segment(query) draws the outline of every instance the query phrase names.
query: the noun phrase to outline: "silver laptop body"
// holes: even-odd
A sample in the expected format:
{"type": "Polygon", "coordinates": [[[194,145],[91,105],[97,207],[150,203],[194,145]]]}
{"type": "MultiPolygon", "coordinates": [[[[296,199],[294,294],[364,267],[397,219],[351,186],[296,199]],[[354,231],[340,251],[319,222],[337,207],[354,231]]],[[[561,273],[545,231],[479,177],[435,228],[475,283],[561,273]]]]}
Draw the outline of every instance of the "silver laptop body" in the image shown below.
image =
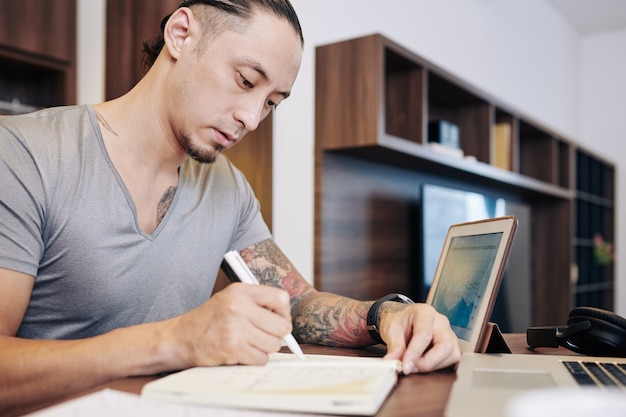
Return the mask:
{"type": "Polygon", "coordinates": [[[448,417],[504,417],[507,404],[516,395],[530,390],[557,388],[582,389],[592,386],[600,386],[604,389],[621,390],[626,397],[626,358],[611,358],[574,355],[512,354],[496,354],[464,353],[457,369],[457,377],[449,397],[444,415],[448,417]]]}

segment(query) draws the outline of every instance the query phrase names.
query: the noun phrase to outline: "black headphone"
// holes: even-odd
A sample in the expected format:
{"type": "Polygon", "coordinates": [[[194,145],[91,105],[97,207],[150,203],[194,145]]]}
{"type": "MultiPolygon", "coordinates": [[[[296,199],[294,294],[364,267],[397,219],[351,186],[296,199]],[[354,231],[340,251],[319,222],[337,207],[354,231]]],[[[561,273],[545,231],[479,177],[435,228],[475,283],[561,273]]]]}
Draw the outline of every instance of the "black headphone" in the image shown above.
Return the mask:
{"type": "Polygon", "coordinates": [[[614,313],[594,307],[577,307],[570,312],[566,327],[531,327],[527,329],[527,342],[530,347],[557,347],[562,346],[577,353],[596,356],[626,357],[626,319],[614,313]]]}

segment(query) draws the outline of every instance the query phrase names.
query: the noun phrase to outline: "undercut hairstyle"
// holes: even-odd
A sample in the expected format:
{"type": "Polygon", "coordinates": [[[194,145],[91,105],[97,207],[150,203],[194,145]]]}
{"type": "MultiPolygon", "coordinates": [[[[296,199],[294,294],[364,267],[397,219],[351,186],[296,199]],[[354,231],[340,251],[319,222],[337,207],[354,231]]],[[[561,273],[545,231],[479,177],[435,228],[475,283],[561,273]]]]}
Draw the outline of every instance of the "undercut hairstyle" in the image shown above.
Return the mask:
{"type": "MultiPolygon", "coordinates": [[[[286,20],[292,27],[300,39],[301,45],[304,46],[304,38],[298,17],[289,0],[184,0],[178,7],[189,7],[197,17],[203,29],[202,39],[195,52],[201,53],[209,38],[228,30],[234,30],[240,32],[244,30],[247,22],[257,10],[268,12],[279,18],[286,20]]],[[[160,26],[160,35],[151,41],[143,41],[144,62],[147,68],[154,64],[164,45],[164,29],[171,14],[163,19],[160,26]]]]}

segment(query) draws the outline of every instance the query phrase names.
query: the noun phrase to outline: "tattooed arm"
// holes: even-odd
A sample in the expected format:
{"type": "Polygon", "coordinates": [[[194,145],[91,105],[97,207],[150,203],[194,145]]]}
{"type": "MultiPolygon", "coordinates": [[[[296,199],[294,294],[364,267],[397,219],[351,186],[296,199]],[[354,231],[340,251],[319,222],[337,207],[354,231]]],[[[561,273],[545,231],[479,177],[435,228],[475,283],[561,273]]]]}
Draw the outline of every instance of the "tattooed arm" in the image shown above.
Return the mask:
{"type": "MultiPolygon", "coordinates": [[[[261,282],[287,291],[290,297],[294,336],[301,342],[344,347],[359,347],[374,344],[366,328],[367,312],[373,301],[359,301],[338,295],[317,291],[305,280],[277,246],[270,238],[240,252],[243,259],[261,282]]],[[[380,307],[378,320],[381,336],[387,343],[387,358],[402,359],[404,373],[422,372],[449,366],[457,362],[460,357],[458,342],[450,327],[446,317],[437,313],[431,306],[421,303],[408,305],[392,302],[386,302],[380,307]]]]}
{"type": "Polygon", "coordinates": [[[302,343],[324,344],[330,346],[365,346],[373,343],[365,327],[367,312],[372,302],[361,302],[337,295],[317,291],[307,282],[290,262],[278,247],[270,238],[240,252],[242,257],[252,271],[262,283],[286,290],[289,294],[291,301],[291,310],[294,328],[293,332],[295,337],[302,343]]]}

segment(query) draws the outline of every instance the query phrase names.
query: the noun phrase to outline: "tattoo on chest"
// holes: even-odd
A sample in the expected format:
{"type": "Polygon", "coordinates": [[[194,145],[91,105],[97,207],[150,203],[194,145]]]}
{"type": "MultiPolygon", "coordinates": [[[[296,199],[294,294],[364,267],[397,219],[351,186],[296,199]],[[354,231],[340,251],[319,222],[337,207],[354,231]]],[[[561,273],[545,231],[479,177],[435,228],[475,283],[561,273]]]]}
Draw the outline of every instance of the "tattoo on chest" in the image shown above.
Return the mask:
{"type": "Polygon", "coordinates": [[[173,186],[169,187],[163,195],[157,206],[157,224],[159,224],[167,213],[176,192],[177,187],[173,186]]]}

